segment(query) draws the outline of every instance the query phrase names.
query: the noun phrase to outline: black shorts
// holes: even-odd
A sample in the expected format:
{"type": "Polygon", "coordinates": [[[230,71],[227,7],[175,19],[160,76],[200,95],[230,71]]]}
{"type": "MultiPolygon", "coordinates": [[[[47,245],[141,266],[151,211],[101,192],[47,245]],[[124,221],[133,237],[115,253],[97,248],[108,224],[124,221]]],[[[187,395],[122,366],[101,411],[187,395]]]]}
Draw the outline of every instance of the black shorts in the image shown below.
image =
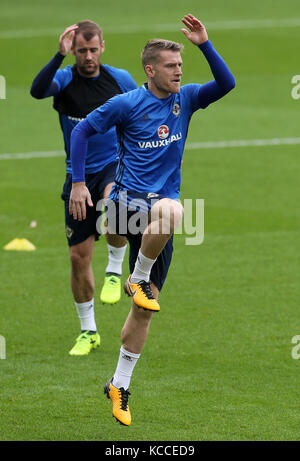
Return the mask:
{"type": "MultiPolygon", "coordinates": [[[[154,203],[164,197],[157,194],[145,193],[139,193],[131,191],[127,191],[130,198],[126,200],[122,200],[121,195],[115,193],[108,201],[106,209],[106,215],[110,232],[126,236],[128,240],[130,249],[129,254],[129,265],[130,273],[133,272],[135,264],[141,245],[143,231],[147,224],[149,212],[154,203]],[[135,223],[130,227],[130,222],[135,223]]],[[[160,292],[164,285],[171,262],[173,250],[173,234],[166,244],[164,248],[158,257],[151,270],[150,279],[160,292]]]]}
{"type": "Polygon", "coordinates": [[[86,185],[89,190],[94,206],[90,207],[86,205],[87,212],[85,220],[80,221],[74,220],[73,215],[69,215],[69,200],[72,187],[72,175],[69,173],[66,174],[66,179],[63,187],[63,191],[61,197],[65,203],[65,222],[66,234],[69,246],[73,246],[82,242],[92,235],[95,235],[95,239],[99,240],[99,234],[96,227],[97,220],[101,214],[101,210],[96,209],[97,202],[103,198],[104,190],[108,184],[114,182],[116,167],[116,162],[112,162],[104,167],[101,171],[91,174],[87,174],[85,179],[86,185]]]}

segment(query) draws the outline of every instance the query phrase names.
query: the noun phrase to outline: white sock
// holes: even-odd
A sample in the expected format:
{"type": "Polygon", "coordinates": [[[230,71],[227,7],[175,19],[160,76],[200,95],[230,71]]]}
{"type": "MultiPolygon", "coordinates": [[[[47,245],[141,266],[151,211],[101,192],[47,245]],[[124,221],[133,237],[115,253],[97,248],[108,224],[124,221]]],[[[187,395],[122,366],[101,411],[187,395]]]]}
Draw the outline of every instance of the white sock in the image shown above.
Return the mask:
{"type": "Polygon", "coordinates": [[[97,327],[95,322],[94,309],[94,297],[91,301],[80,303],[75,302],[75,304],[80,322],[81,326],[81,330],[97,331],[97,327]]]}
{"type": "Polygon", "coordinates": [[[140,355],[141,354],[135,354],[127,351],[121,346],[118,364],[113,378],[112,385],[120,389],[122,386],[126,390],[129,388],[131,376],[134,368],[140,355]]]}
{"type": "Polygon", "coordinates": [[[126,250],[127,246],[127,243],[125,246],[118,248],[107,244],[108,250],[108,264],[106,268],[106,273],[114,273],[120,275],[122,274],[122,265],[126,250]]]}
{"type": "Polygon", "coordinates": [[[139,253],[136,261],[135,264],[134,270],[129,280],[133,283],[137,283],[142,280],[149,282],[150,278],[150,275],[152,267],[156,260],[157,259],[151,259],[143,255],[139,249],[139,253]]]}

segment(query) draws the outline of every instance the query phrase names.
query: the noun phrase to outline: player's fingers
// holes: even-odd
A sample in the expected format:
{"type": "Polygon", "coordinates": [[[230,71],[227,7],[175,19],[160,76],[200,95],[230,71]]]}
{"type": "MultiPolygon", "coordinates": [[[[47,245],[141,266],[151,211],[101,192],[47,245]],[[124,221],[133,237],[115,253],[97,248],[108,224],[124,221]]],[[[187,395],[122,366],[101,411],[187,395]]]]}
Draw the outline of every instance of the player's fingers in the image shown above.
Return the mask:
{"type": "Polygon", "coordinates": [[[81,205],[80,211],[81,215],[81,219],[79,220],[85,220],[86,218],[86,206],[84,201],[81,205]]]}
{"type": "Polygon", "coordinates": [[[75,31],[78,27],[75,23],[74,25],[67,27],[63,33],[62,33],[60,37],[61,37],[61,39],[65,38],[70,32],[75,31]]]}
{"type": "Polygon", "coordinates": [[[69,213],[70,215],[73,214],[73,205],[71,200],[69,200],[69,213]]]}
{"type": "Polygon", "coordinates": [[[182,28],[181,31],[187,36],[185,37],[189,37],[189,33],[186,29],[182,28]]]}
{"type": "Polygon", "coordinates": [[[184,16],[191,22],[195,21],[193,20],[197,20],[197,19],[194,15],[190,14],[184,16]]]}
{"type": "Polygon", "coordinates": [[[69,38],[69,41],[73,41],[74,35],[75,35],[75,31],[73,31],[75,30],[71,31],[69,38]]]}
{"type": "Polygon", "coordinates": [[[188,27],[192,30],[203,28],[204,28],[204,26],[201,21],[191,14],[187,15],[186,14],[185,18],[189,24],[188,27]]]}
{"type": "Polygon", "coordinates": [[[73,210],[73,218],[79,220],[77,221],[82,221],[82,216],[81,207],[80,203],[77,202],[74,207],[73,210]]]}
{"type": "Polygon", "coordinates": [[[194,26],[198,26],[196,25],[203,27],[204,27],[203,23],[197,18],[191,14],[187,15],[189,16],[191,22],[194,26]]]}
{"type": "Polygon", "coordinates": [[[63,35],[66,35],[73,30],[76,30],[78,27],[78,25],[74,24],[72,25],[67,27],[63,33],[63,35]]]}
{"type": "Polygon", "coordinates": [[[72,212],[70,213],[73,215],[73,219],[76,220],[78,219],[78,215],[77,211],[76,202],[72,201],[71,208],[72,212]]]}
{"type": "Polygon", "coordinates": [[[190,24],[192,23],[192,20],[189,16],[185,15],[182,19],[182,21],[190,24]]]}
{"type": "Polygon", "coordinates": [[[87,198],[87,202],[88,206],[93,207],[93,203],[90,194],[87,198]]]}
{"type": "Polygon", "coordinates": [[[193,27],[192,23],[190,22],[186,16],[183,18],[182,17],[182,22],[191,30],[193,27]]]}

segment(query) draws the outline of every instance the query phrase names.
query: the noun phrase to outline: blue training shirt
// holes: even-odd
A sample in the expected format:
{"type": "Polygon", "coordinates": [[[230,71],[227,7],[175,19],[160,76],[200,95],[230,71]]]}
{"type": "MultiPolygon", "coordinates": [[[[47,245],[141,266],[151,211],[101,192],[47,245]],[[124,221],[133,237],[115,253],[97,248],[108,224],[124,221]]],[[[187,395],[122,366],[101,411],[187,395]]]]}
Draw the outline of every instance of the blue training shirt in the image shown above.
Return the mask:
{"type": "Polygon", "coordinates": [[[189,123],[192,113],[199,108],[199,102],[197,96],[197,91],[201,85],[186,85],[181,88],[180,93],[171,95],[165,99],[159,99],[144,86],[125,95],[118,95],[87,116],[88,123],[99,133],[104,133],[116,124],[119,140],[119,161],[115,181],[127,190],[133,190],[139,192],[151,192],[175,199],[179,197],[181,174],[181,162],[189,123]]]}
{"type": "Polygon", "coordinates": [[[226,64],[214,49],[211,43],[207,41],[199,47],[207,58],[214,76],[215,80],[204,85],[196,84],[189,84],[182,87],[179,93],[173,94],[164,99],[157,98],[145,85],[127,94],[117,95],[102,106],[90,113],[87,117],[87,121],[98,133],[104,133],[116,124],[119,141],[119,161],[115,180],[117,187],[138,192],[150,192],[174,199],[179,199],[181,178],[181,163],[190,120],[193,113],[200,108],[204,108],[224,95],[233,88],[235,84],[234,79],[226,64]]]}
{"type": "Polygon", "coordinates": [[[97,132],[102,134],[116,125],[119,143],[119,159],[115,181],[114,191],[121,189],[131,191],[153,193],[174,199],[178,199],[180,193],[181,173],[181,163],[190,120],[193,113],[200,108],[204,109],[210,104],[221,98],[235,86],[235,79],[224,61],[215,50],[210,42],[207,41],[199,46],[209,64],[215,80],[202,84],[189,84],[182,87],[179,92],[163,99],[157,98],[145,85],[126,94],[118,95],[112,98],[106,103],[89,114],[84,122],[80,123],[72,133],[71,142],[71,153],[73,173],[73,182],[84,181],[84,165],[87,141],[89,137],[97,132]]]}

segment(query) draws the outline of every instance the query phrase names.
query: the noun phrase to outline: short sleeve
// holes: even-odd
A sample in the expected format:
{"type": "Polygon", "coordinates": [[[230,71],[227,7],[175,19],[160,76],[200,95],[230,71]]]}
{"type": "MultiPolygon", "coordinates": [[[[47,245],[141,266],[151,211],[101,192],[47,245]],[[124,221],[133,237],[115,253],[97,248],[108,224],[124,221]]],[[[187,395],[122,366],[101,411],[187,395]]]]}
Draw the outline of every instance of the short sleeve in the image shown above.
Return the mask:
{"type": "Polygon", "coordinates": [[[107,131],[114,126],[122,123],[125,119],[129,109],[129,105],[126,97],[127,93],[118,95],[110,99],[104,104],[93,111],[87,115],[87,120],[92,127],[99,133],[103,134],[107,131]]]}
{"type": "Polygon", "coordinates": [[[66,86],[71,82],[73,77],[72,68],[71,66],[67,66],[66,68],[57,70],[53,79],[53,80],[56,84],[58,88],[59,92],[63,91],[66,86]]]}
{"type": "Polygon", "coordinates": [[[198,110],[198,109],[203,108],[201,102],[201,98],[199,98],[200,88],[201,90],[202,85],[200,84],[187,84],[182,87],[182,89],[181,89],[185,99],[186,105],[191,114],[198,110]]]}

